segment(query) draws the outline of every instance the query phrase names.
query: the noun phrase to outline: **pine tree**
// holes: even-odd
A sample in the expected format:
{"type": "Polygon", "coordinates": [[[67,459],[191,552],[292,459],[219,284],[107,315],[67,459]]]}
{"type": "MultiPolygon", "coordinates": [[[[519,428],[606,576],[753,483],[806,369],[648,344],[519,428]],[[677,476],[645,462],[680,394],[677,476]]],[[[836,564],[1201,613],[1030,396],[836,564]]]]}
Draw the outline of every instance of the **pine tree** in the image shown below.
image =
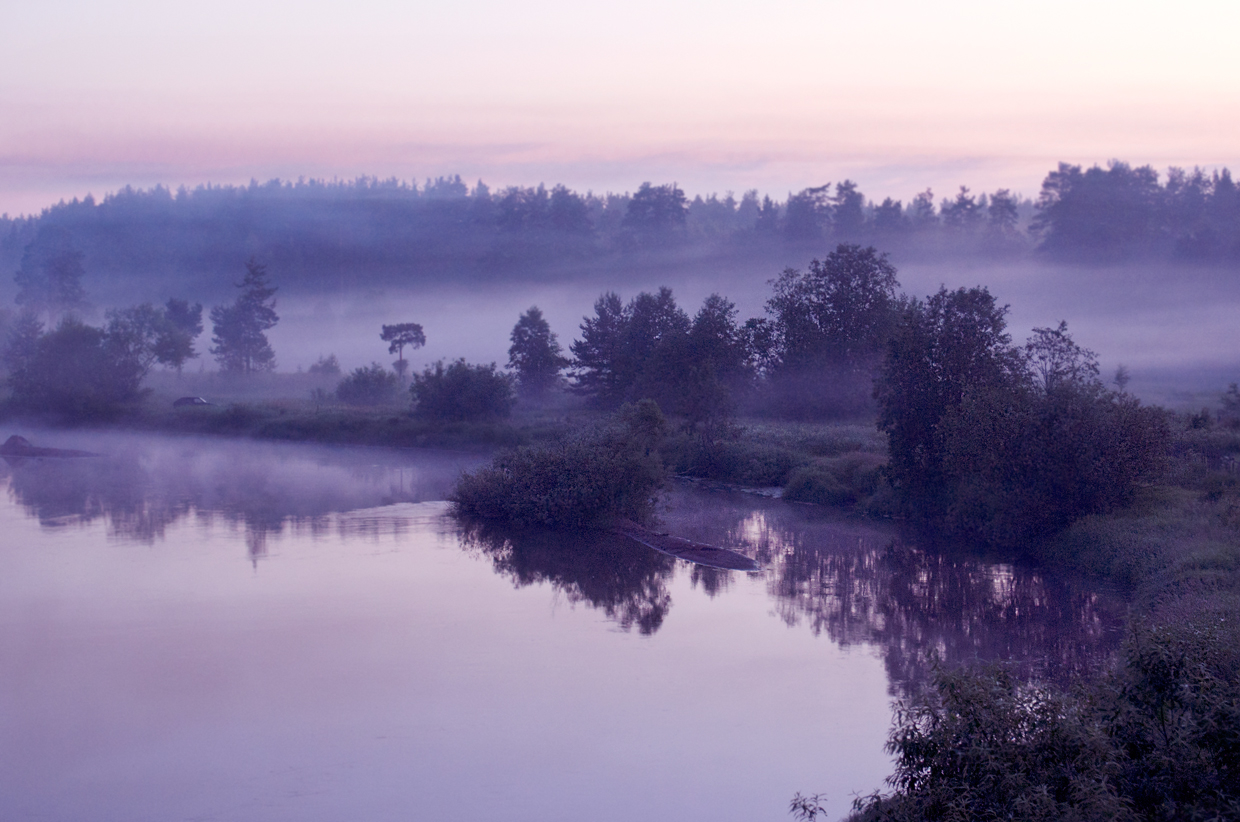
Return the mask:
{"type": "Polygon", "coordinates": [[[237,286],[242,292],[231,306],[214,306],[210,315],[213,325],[213,346],[210,350],[223,370],[227,372],[248,374],[259,371],[272,371],[275,367],[274,353],[264,332],[277,324],[279,318],[275,310],[276,303],[274,296],[277,290],[267,283],[266,267],[252,259],[246,263],[246,276],[237,286]]]}

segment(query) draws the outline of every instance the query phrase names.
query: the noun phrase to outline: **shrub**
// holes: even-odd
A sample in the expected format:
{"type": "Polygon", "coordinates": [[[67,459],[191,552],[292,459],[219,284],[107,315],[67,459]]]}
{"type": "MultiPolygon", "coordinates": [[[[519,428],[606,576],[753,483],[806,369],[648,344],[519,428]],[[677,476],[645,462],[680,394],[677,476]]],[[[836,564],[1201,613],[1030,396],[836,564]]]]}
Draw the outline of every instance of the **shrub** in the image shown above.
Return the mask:
{"type": "Polygon", "coordinates": [[[336,355],[330,354],[325,357],[321,355],[316,362],[309,366],[307,373],[325,376],[336,376],[341,374],[341,368],[336,355]]]}
{"type": "Polygon", "coordinates": [[[337,385],[336,394],[338,400],[346,404],[373,406],[395,402],[399,392],[399,384],[397,376],[376,362],[369,366],[356,368],[337,385]]]}
{"type": "Polygon", "coordinates": [[[411,392],[416,402],[415,415],[426,419],[458,421],[508,417],[514,402],[512,381],[510,377],[499,372],[495,364],[483,365],[470,365],[462,358],[445,367],[442,360],[426,368],[422,374],[415,375],[411,392]]]}
{"type": "Polygon", "coordinates": [[[140,385],[144,372],[143,364],[133,351],[103,330],[86,325],[71,317],[62,321],[55,330],[40,335],[37,325],[28,326],[24,337],[11,341],[7,357],[11,370],[9,378],[13,405],[23,410],[81,420],[114,417],[125,405],[135,403],[143,394],[140,385]]]}
{"type": "Polygon", "coordinates": [[[1108,777],[1115,771],[1117,757],[1086,703],[1076,702],[1055,691],[1019,682],[1003,669],[992,668],[976,672],[938,672],[933,690],[919,699],[898,705],[887,749],[896,758],[895,772],[888,780],[895,793],[858,800],[856,820],[955,820],[1000,819],[1025,820],[1126,820],[1134,817],[1108,777]]]}
{"type": "Polygon", "coordinates": [[[560,443],[544,447],[527,447],[499,454],[490,466],[462,476],[451,496],[459,514],[520,524],[559,527],[604,527],[619,519],[646,520],[652,513],[655,494],[661,486],[665,473],[657,449],[666,425],[657,404],[649,400],[622,408],[615,421],[598,429],[576,435],[560,443]]]}
{"type": "Polygon", "coordinates": [[[882,481],[881,470],[884,460],[878,455],[860,452],[855,452],[837,457],[820,459],[809,465],[794,470],[789,477],[781,497],[787,500],[838,506],[854,506],[878,493],[882,481]]]}
{"type": "Polygon", "coordinates": [[[1152,629],[1138,625],[1129,636],[1118,670],[1082,684],[1069,693],[1021,682],[1002,669],[937,673],[931,692],[899,706],[886,749],[896,757],[895,772],[888,780],[894,793],[858,800],[855,819],[866,820],[1144,820],[1235,819],[1240,812],[1240,683],[1235,629],[1216,624],[1207,628],[1187,622],[1152,629]]]}

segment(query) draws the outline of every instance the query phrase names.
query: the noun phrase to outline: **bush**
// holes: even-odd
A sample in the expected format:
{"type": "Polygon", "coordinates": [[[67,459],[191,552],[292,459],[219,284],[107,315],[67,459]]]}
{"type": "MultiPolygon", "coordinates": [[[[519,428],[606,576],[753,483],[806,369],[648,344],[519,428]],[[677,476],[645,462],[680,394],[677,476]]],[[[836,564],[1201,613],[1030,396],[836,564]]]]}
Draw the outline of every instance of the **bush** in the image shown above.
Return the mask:
{"type": "Polygon", "coordinates": [[[415,414],[421,418],[448,421],[459,421],[509,417],[514,401],[512,379],[499,372],[495,364],[483,365],[470,365],[462,358],[445,367],[442,360],[427,368],[421,375],[415,375],[411,392],[416,402],[415,414]]]}
{"type": "Polygon", "coordinates": [[[392,403],[396,401],[399,391],[399,384],[397,376],[377,363],[373,363],[369,366],[357,368],[342,380],[336,388],[336,398],[345,404],[372,406],[392,403]]]}
{"type": "Polygon", "coordinates": [[[616,420],[600,429],[576,435],[554,446],[521,448],[498,455],[490,466],[462,476],[451,496],[458,514],[525,525],[561,527],[605,527],[620,519],[647,520],[652,514],[655,495],[666,475],[657,449],[666,424],[656,403],[647,400],[621,409],[616,420]]]}
{"type": "Polygon", "coordinates": [[[855,505],[875,495],[879,490],[882,482],[881,471],[884,460],[878,455],[860,452],[855,452],[837,457],[820,459],[809,465],[794,470],[785,485],[782,498],[786,500],[837,506],[848,506],[855,505]]]}
{"type": "Polygon", "coordinates": [[[55,330],[40,335],[37,325],[28,326],[24,337],[12,339],[6,357],[11,369],[9,380],[13,404],[21,410],[79,420],[100,419],[115,416],[124,406],[136,403],[143,394],[140,385],[145,370],[142,363],[132,350],[103,330],[85,325],[71,317],[61,322],[55,330]]]}
{"type": "Polygon", "coordinates": [[[1240,812],[1240,681],[1235,629],[1179,623],[1155,629],[1138,626],[1129,636],[1122,665],[1114,672],[1094,679],[1067,693],[1018,681],[1002,668],[937,674],[932,692],[899,706],[887,748],[896,758],[892,795],[871,797],[858,801],[856,820],[1144,820],[1235,819],[1240,812]]]}
{"type": "Polygon", "coordinates": [[[308,367],[308,373],[324,376],[336,376],[341,374],[341,367],[335,354],[325,356],[320,356],[317,361],[308,367]]]}

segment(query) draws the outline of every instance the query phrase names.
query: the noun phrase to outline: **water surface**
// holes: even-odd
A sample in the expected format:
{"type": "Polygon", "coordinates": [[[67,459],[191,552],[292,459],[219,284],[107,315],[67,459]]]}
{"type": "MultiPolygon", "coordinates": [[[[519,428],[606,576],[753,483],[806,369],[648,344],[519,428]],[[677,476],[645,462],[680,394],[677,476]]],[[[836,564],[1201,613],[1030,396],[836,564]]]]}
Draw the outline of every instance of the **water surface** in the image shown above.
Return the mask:
{"type": "Polygon", "coordinates": [[[1009,659],[1035,675],[1062,676],[1113,648],[1123,608],[1115,597],[1031,570],[924,551],[877,526],[757,496],[678,484],[661,512],[667,531],[755,556],[764,570],[749,574],[693,566],[615,536],[518,531],[457,523],[440,500],[456,475],[479,461],[470,455],[114,435],[89,438],[35,432],[33,442],[104,452],[103,458],[0,464],[0,768],[0,819],[55,820],[784,819],[793,792],[825,792],[833,816],[845,814],[854,795],[879,789],[891,763],[883,750],[893,699],[923,683],[931,660],[1009,659]]]}

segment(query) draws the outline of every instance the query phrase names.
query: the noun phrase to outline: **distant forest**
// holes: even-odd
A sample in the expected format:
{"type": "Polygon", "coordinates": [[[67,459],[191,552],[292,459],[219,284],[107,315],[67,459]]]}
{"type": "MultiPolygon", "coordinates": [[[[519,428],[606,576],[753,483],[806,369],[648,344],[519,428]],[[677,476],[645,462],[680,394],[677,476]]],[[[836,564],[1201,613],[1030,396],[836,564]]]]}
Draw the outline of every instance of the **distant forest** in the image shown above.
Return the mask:
{"type": "Polygon", "coordinates": [[[1104,168],[1061,165],[1046,176],[1037,201],[1019,198],[1007,190],[975,194],[965,187],[941,199],[928,189],[906,203],[889,198],[874,203],[850,180],[808,188],[779,201],[750,192],[689,198],[677,185],[644,183],[632,194],[582,194],[561,186],[492,190],[480,181],[471,188],[458,175],[416,183],[368,178],[345,182],[275,180],[240,186],[137,190],[128,187],[97,202],[93,197],[50,206],[37,216],[0,219],[0,264],[15,272],[24,258],[71,248],[79,253],[93,279],[204,298],[221,289],[248,258],[257,257],[273,268],[292,290],[345,288],[363,283],[427,282],[449,274],[453,280],[484,280],[519,271],[551,278],[637,255],[667,259],[769,258],[772,252],[821,248],[839,242],[874,244],[905,259],[982,254],[1003,257],[1042,255],[1070,261],[1106,263],[1137,259],[1183,260],[1240,265],[1240,194],[1227,169],[1210,173],[1172,168],[1162,177],[1154,169],[1113,161],[1104,168]]]}

